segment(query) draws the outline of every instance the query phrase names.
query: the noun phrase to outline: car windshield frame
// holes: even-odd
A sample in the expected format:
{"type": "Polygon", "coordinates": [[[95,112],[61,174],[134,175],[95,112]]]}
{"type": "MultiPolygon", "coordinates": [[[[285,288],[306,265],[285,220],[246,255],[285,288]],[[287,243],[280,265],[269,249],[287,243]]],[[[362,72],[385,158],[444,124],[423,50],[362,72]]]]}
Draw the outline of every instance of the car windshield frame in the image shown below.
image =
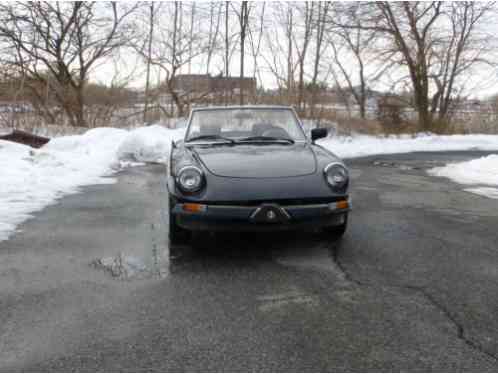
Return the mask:
{"type": "MultiPolygon", "coordinates": [[[[194,140],[192,141],[188,138],[192,136],[191,131],[194,116],[204,112],[227,111],[281,111],[290,112],[298,132],[302,136],[298,138],[291,137],[287,138],[293,143],[305,143],[309,141],[300,120],[292,107],[270,107],[259,106],[255,107],[247,106],[235,106],[231,107],[212,107],[193,109],[190,114],[184,137],[184,143],[197,144],[195,143],[222,144],[223,142],[227,144],[235,144],[233,143],[241,144],[250,142],[252,141],[244,141],[245,136],[239,138],[235,137],[231,138],[235,142],[231,142],[216,139],[194,140]]],[[[259,142],[273,143],[278,142],[284,144],[292,144],[283,138],[276,140],[260,140],[259,142]]]]}

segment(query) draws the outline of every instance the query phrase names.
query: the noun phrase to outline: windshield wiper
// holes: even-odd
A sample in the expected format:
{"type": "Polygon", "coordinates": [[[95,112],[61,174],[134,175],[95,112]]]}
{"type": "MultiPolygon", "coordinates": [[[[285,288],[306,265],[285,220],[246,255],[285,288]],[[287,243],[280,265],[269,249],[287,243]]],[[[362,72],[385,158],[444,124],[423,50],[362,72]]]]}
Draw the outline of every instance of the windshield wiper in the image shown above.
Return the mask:
{"type": "Polygon", "coordinates": [[[292,144],[296,143],[293,139],[287,138],[281,138],[265,136],[251,136],[253,137],[248,137],[236,140],[239,142],[251,142],[255,141],[272,142],[286,142],[292,144]]]}
{"type": "Polygon", "coordinates": [[[232,144],[236,141],[230,138],[221,136],[222,135],[200,135],[189,139],[186,141],[189,142],[201,140],[222,140],[228,142],[232,144]]]}

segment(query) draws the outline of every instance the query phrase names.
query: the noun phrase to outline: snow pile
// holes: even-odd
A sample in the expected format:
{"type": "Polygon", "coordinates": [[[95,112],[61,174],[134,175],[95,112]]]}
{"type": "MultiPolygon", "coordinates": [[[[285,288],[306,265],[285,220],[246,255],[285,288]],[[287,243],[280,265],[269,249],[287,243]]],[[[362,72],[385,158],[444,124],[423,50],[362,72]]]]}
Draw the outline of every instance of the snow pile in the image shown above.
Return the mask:
{"type": "Polygon", "coordinates": [[[465,162],[449,164],[443,167],[438,167],[430,170],[428,174],[441,177],[445,177],[462,184],[473,185],[485,185],[488,187],[476,187],[467,189],[467,191],[493,198],[498,198],[498,188],[494,188],[489,186],[498,186],[498,154],[495,154],[465,162]]]}
{"type": "Polygon", "coordinates": [[[484,187],[474,187],[476,188],[471,188],[464,190],[475,194],[494,199],[498,199],[498,188],[484,187]]]}
{"type": "Polygon", "coordinates": [[[432,175],[449,178],[459,183],[466,184],[476,184],[493,185],[498,186],[498,154],[495,154],[465,162],[449,164],[443,167],[438,167],[429,171],[432,175]]]}
{"type": "Polygon", "coordinates": [[[478,150],[485,151],[498,151],[498,135],[455,135],[441,136],[430,134],[418,134],[414,136],[408,135],[381,137],[362,135],[358,135],[351,137],[330,137],[317,142],[323,146],[342,158],[353,158],[374,155],[403,153],[416,152],[448,151],[478,150]]]}
{"type": "Polygon", "coordinates": [[[130,131],[110,128],[97,128],[88,131],[84,134],[54,138],[46,145],[38,150],[22,145],[0,140],[0,240],[5,240],[18,224],[31,217],[31,213],[38,211],[64,195],[77,192],[79,187],[85,185],[114,183],[114,179],[107,176],[123,167],[138,162],[164,162],[167,158],[171,141],[182,136],[184,130],[169,130],[157,125],[130,131]]]}
{"type": "Polygon", "coordinates": [[[138,162],[153,162],[166,163],[172,140],[181,138],[184,133],[185,129],[169,129],[159,126],[151,126],[136,129],[130,132],[129,136],[121,143],[117,151],[117,157],[121,160],[126,160],[138,162]]]}

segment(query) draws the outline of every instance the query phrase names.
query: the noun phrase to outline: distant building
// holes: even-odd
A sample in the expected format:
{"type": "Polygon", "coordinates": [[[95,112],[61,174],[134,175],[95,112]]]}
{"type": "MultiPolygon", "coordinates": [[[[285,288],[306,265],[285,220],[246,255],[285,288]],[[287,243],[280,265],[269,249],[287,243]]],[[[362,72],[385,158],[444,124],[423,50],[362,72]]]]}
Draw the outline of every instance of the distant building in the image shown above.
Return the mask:
{"type": "Polygon", "coordinates": [[[210,84],[211,76],[204,74],[181,74],[174,77],[172,83],[174,90],[179,92],[186,93],[204,93],[210,91],[210,84]]]}
{"type": "Polygon", "coordinates": [[[223,92],[227,91],[235,93],[239,93],[241,88],[246,92],[253,95],[256,91],[256,79],[247,77],[241,79],[238,77],[211,77],[210,82],[210,90],[213,92],[223,92]]]}
{"type": "Polygon", "coordinates": [[[180,74],[173,78],[173,85],[174,89],[182,93],[197,94],[213,94],[226,92],[230,92],[234,94],[239,93],[241,88],[248,94],[254,94],[256,91],[256,79],[251,77],[246,77],[241,79],[238,77],[214,77],[208,74],[180,74]]]}

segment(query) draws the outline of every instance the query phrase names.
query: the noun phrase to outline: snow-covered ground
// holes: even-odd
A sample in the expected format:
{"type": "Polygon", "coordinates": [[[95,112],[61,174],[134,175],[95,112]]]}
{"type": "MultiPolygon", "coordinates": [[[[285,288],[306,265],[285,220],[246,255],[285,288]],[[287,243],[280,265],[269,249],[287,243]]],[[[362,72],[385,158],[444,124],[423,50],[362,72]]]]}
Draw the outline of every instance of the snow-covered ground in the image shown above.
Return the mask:
{"type": "Polygon", "coordinates": [[[465,190],[467,191],[488,197],[498,199],[498,154],[494,154],[488,156],[472,160],[465,162],[449,164],[443,167],[438,167],[430,170],[428,174],[441,177],[445,177],[462,184],[474,186],[465,190]]]}
{"type": "MultiPolygon", "coordinates": [[[[145,162],[166,162],[172,140],[183,137],[184,129],[173,130],[160,126],[150,126],[128,130],[109,128],[92,129],[81,135],[63,136],[52,139],[47,145],[38,150],[11,142],[0,141],[0,241],[8,238],[15,230],[18,225],[30,217],[32,213],[40,210],[65,195],[78,192],[79,186],[114,183],[114,179],[110,176],[121,168],[145,162]]],[[[368,155],[422,151],[477,150],[498,151],[498,136],[482,135],[447,136],[421,135],[415,137],[411,136],[389,137],[358,136],[350,137],[333,137],[321,140],[321,144],[343,158],[359,157],[368,155]]]]}
{"type": "Polygon", "coordinates": [[[361,135],[350,137],[331,137],[318,141],[318,143],[329,149],[342,158],[351,158],[374,155],[416,152],[447,151],[479,150],[484,151],[498,151],[498,135],[455,135],[441,136],[429,134],[418,134],[416,135],[407,135],[380,137],[361,135]]]}
{"type": "Polygon", "coordinates": [[[23,145],[0,140],[0,241],[7,239],[19,224],[31,217],[32,213],[40,210],[65,195],[78,192],[78,188],[85,185],[114,183],[114,179],[108,176],[123,167],[145,162],[165,162],[172,140],[181,137],[183,130],[171,130],[158,126],[137,128],[131,131],[109,128],[100,128],[89,130],[85,134],[55,138],[42,148],[37,150],[23,145]]]}

